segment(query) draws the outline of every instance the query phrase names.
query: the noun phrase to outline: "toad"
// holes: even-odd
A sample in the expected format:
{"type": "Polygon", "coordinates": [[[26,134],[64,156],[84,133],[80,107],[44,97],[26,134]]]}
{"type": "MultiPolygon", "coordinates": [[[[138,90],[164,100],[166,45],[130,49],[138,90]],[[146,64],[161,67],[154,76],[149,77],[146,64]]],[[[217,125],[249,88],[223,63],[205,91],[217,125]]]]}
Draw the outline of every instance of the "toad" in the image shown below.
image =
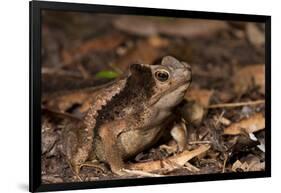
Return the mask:
{"type": "MultiPolygon", "coordinates": [[[[191,68],[186,62],[181,62],[171,56],[167,56],[162,59],[161,65],[136,64],[132,64],[127,75],[109,84],[98,90],[89,109],[82,119],[76,124],[66,127],[63,133],[63,147],[65,155],[73,171],[78,175],[81,167],[87,163],[92,163],[93,159],[108,164],[112,172],[118,175],[124,175],[123,169],[126,168],[126,161],[155,144],[167,130],[167,125],[173,121],[172,116],[173,109],[182,101],[187,90],[191,82],[191,68]]],[[[180,144],[184,144],[182,136],[175,140],[180,144]]],[[[173,134],[174,139],[178,136],[173,134]]]]}

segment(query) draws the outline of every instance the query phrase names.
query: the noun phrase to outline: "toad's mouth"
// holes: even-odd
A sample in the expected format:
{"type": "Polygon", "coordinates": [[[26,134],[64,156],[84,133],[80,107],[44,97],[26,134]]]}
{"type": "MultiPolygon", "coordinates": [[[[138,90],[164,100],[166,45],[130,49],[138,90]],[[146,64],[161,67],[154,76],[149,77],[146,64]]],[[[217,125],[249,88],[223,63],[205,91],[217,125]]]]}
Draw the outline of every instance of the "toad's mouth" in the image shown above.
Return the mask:
{"type": "MultiPolygon", "coordinates": [[[[191,82],[191,79],[187,79],[189,80],[185,80],[176,85],[171,87],[162,93],[159,94],[154,96],[151,101],[150,105],[153,105],[159,101],[162,97],[163,96],[168,95],[166,94],[171,93],[177,90],[181,90],[178,92],[182,93],[182,97],[183,97],[191,82]]],[[[180,97],[180,94],[179,95],[180,97]]]]}

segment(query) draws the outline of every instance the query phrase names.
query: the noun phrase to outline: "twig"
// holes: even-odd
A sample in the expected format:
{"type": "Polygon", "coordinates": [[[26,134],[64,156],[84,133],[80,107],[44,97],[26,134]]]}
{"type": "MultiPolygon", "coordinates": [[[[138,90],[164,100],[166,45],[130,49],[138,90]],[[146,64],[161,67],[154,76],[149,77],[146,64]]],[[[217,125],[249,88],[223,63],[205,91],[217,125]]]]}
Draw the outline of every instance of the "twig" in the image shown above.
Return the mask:
{"type": "Polygon", "coordinates": [[[134,170],[139,170],[143,171],[148,172],[156,171],[162,169],[172,169],[175,167],[172,167],[168,164],[164,164],[163,166],[163,162],[169,163],[169,162],[174,164],[172,165],[177,165],[182,166],[188,161],[197,156],[209,150],[210,146],[211,145],[200,145],[198,148],[191,151],[188,151],[186,150],[174,156],[172,156],[160,161],[161,160],[152,161],[141,163],[137,163],[131,164],[129,165],[129,169],[134,170]]]}
{"type": "Polygon", "coordinates": [[[194,166],[188,162],[186,162],[184,166],[184,168],[185,168],[190,171],[193,172],[199,172],[200,170],[200,169],[194,166]]]}
{"type": "Polygon", "coordinates": [[[123,172],[124,170],[127,174],[132,175],[134,175],[148,177],[161,177],[164,175],[150,173],[148,172],[137,170],[133,170],[123,169],[123,172]]]}
{"type": "Polygon", "coordinates": [[[56,75],[69,76],[77,78],[81,78],[81,75],[76,72],[73,72],[65,70],[58,68],[53,68],[43,67],[42,70],[42,74],[51,75],[56,75]]]}
{"type": "Polygon", "coordinates": [[[205,141],[191,141],[187,143],[191,145],[198,144],[211,144],[212,142],[207,140],[205,141]]]}
{"type": "Polygon", "coordinates": [[[224,160],[223,164],[222,173],[225,173],[226,164],[228,159],[228,155],[226,154],[224,154],[224,160]]]}
{"type": "Polygon", "coordinates": [[[224,110],[223,110],[217,120],[215,120],[215,125],[217,126],[223,116],[225,112],[224,110]]]}
{"type": "Polygon", "coordinates": [[[230,108],[244,106],[250,106],[254,105],[263,104],[265,103],[265,100],[259,100],[255,101],[244,102],[230,103],[226,103],[218,104],[210,105],[206,107],[207,109],[220,108],[230,108]]]}
{"type": "Polygon", "coordinates": [[[122,69],[117,66],[116,64],[112,63],[110,63],[109,66],[115,71],[119,74],[123,74],[124,73],[122,69]]]}
{"type": "Polygon", "coordinates": [[[85,79],[89,79],[90,77],[90,75],[87,71],[82,63],[78,63],[77,65],[78,69],[83,77],[85,79]]]}

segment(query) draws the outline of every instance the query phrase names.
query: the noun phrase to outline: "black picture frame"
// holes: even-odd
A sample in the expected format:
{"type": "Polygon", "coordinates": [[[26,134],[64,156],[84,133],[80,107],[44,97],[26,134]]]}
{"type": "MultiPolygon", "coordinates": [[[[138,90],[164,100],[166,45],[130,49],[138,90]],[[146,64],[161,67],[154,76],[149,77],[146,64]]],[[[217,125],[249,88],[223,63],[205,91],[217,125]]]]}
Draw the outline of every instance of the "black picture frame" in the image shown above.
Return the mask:
{"type": "Polygon", "coordinates": [[[159,184],[207,181],[237,179],[271,177],[271,16],[265,15],[255,15],[211,12],[192,11],[148,8],[132,7],[100,5],[73,3],[38,1],[31,1],[30,4],[30,66],[30,107],[29,154],[29,192],[68,190],[95,188],[101,188],[159,184]],[[103,181],[87,182],[64,183],[54,184],[42,184],[41,181],[41,10],[53,10],[70,11],[100,13],[124,14],[159,16],[167,16],[185,18],[192,18],[211,19],[224,20],[245,21],[260,22],[265,23],[265,31],[266,41],[265,46],[266,86],[265,103],[266,128],[265,137],[266,143],[265,160],[265,171],[238,173],[223,173],[185,176],[177,176],[153,178],[129,179],[103,181]]]}

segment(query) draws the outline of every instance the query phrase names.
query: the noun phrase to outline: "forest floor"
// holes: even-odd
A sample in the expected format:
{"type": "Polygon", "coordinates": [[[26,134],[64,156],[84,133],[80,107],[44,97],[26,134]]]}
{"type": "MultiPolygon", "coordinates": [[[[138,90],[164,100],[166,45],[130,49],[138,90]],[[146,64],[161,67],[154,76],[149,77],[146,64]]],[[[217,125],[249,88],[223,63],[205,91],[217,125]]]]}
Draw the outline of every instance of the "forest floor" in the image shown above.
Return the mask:
{"type": "MultiPolygon", "coordinates": [[[[97,86],[113,80],[125,72],[129,65],[135,63],[158,64],[164,56],[170,55],[188,63],[192,66],[192,84],[185,97],[189,104],[186,108],[185,114],[189,114],[187,128],[187,145],[186,150],[191,158],[181,165],[169,164],[165,170],[153,172],[154,176],[163,175],[188,175],[233,172],[263,171],[265,167],[265,53],[264,44],[265,40],[264,25],[259,23],[245,22],[235,22],[189,19],[185,19],[107,15],[98,15],[87,13],[72,13],[45,11],[43,15],[42,36],[42,93],[43,101],[53,99],[47,96],[65,91],[74,91],[97,86]]],[[[61,153],[61,143],[62,123],[51,119],[46,114],[42,118],[42,183],[57,183],[78,181],[77,177],[72,172],[61,153]]],[[[161,160],[173,156],[177,159],[182,155],[176,151],[174,143],[171,141],[165,144],[159,143],[127,162],[130,163],[145,163],[151,161],[161,160]]],[[[102,180],[121,178],[130,178],[127,176],[116,176],[108,169],[104,171],[89,167],[83,167],[80,175],[85,181],[102,180]]],[[[65,111],[75,116],[76,103],[65,111]]],[[[129,177],[143,177],[141,174],[129,177]]]]}

